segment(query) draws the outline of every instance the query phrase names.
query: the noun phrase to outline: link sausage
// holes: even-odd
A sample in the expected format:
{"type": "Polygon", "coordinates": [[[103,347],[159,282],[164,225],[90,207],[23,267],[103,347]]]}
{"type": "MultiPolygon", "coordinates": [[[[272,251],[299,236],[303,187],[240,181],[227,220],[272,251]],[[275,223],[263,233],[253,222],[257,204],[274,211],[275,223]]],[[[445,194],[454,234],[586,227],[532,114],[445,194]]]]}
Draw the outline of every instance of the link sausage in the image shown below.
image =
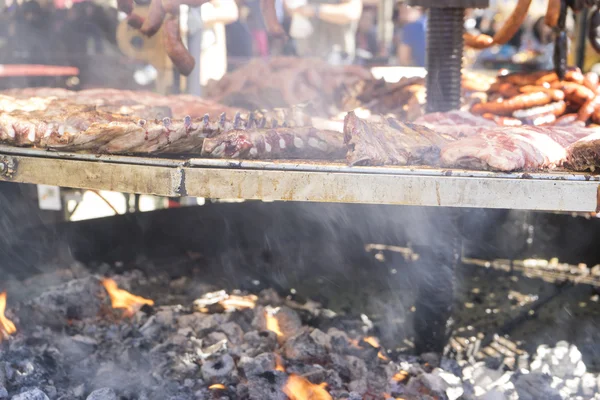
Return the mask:
{"type": "Polygon", "coordinates": [[[166,50],[167,54],[181,74],[188,76],[193,70],[195,65],[195,61],[182,42],[178,15],[168,14],[165,19],[164,24],[164,37],[166,50]]]}
{"type": "Polygon", "coordinates": [[[527,17],[527,13],[532,0],[518,0],[517,5],[507,20],[494,36],[494,43],[502,45],[507,43],[518,31],[527,17]]]}
{"type": "Polygon", "coordinates": [[[510,99],[491,103],[483,103],[475,104],[471,109],[472,113],[479,114],[490,113],[500,115],[510,115],[517,110],[530,108],[549,104],[552,100],[548,94],[543,92],[537,92],[535,93],[531,93],[521,94],[510,99]]]}
{"type": "Polygon", "coordinates": [[[553,101],[561,101],[565,99],[565,95],[563,91],[559,89],[553,89],[548,87],[542,86],[531,85],[527,85],[519,88],[520,93],[529,93],[542,92],[547,93],[551,97],[553,101]]]}
{"type": "Polygon", "coordinates": [[[161,26],[166,15],[165,11],[162,6],[162,0],[152,0],[149,7],[148,14],[140,30],[144,34],[149,37],[151,37],[157,33],[161,26]]]}
{"type": "Polygon", "coordinates": [[[520,126],[523,124],[521,120],[515,118],[509,117],[503,117],[488,113],[486,113],[482,115],[483,118],[494,121],[494,122],[500,126],[520,126]]]}

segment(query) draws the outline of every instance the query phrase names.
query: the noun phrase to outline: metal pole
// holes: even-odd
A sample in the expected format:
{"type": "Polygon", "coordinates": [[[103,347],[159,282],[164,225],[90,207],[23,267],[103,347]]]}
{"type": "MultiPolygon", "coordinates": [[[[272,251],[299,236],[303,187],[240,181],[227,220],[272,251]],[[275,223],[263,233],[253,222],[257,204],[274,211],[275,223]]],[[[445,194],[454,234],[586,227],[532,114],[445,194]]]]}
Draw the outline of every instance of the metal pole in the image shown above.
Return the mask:
{"type": "Polygon", "coordinates": [[[589,11],[586,7],[575,17],[576,29],[577,34],[576,37],[575,50],[576,48],[575,57],[575,62],[578,67],[583,70],[585,62],[585,55],[586,45],[588,26],[588,17],[589,11]]]}

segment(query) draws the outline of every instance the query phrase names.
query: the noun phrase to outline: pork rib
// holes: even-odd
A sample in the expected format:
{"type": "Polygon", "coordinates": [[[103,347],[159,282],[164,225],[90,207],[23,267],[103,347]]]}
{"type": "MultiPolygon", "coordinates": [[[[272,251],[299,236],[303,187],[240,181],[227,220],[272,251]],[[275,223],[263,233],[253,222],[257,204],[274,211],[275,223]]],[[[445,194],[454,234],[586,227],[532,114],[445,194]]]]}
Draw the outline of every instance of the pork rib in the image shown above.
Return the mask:
{"type": "Polygon", "coordinates": [[[344,127],[344,140],[348,148],[347,161],[349,165],[403,165],[423,163],[433,164],[437,162],[441,147],[454,139],[450,136],[438,134],[426,127],[402,122],[391,118],[384,119],[380,122],[368,122],[357,117],[354,112],[350,112],[345,116],[344,127]]]}
{"type": "Polygon", "coordinates": [[[597,132],[590,135],[577,141],[567,148],[567,155],[566,164],[571,168],[578,171],[584,171],[589,170],[593,172],[598,168],[600,168],[600,132],[597,132]]]}
{"type": "Polygon", "coordinates": [[[314,159],[337,160],[343,159],[346,153],[343,143],[343,135],[339,132],[327,130],[319,130],[313,127],[300,127],[292,128],[280,127],[282,128],[237,130],[225,132],[213,137],[205,139],[202,148],[201,155],[205,157],[243,159],[314,159]]]}

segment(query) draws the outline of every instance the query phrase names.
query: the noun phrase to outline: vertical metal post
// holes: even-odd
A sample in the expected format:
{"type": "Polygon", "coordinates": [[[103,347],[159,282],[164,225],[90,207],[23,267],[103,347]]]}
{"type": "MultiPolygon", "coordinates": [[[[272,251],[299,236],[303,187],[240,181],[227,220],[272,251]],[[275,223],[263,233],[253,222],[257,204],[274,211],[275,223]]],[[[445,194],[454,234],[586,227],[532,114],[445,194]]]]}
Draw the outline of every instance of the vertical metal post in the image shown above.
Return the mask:
{"type": "Polygon", "coordinates": [[[588,17],[589,11],[586,7],[575,17],[576,27],[575,57],[575,62],[578,67],[583,70],[585,62],[585,54],[587,37],[588,25],[588,17]]]}

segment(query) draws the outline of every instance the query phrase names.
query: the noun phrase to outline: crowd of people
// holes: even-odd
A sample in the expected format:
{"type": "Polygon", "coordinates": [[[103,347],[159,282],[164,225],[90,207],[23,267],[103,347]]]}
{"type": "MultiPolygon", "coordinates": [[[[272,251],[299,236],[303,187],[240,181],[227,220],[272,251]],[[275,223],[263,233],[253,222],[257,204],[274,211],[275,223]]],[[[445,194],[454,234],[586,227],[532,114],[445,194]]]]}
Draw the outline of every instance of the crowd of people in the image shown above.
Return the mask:
{"type": "MultiPolygon", "coordinates": [[[[377,0],[276,0],[277,15],[289,38],[285,40],[269,36],[260,10],[260,0],[213,0],[199,7],[191,8],[182,14],[185,19],[184,32],[190,52],[197,58],[197,67],[188,80],[195,93],[211,79],[218,79],[225,73],[248,61],[251,57],[266,57],[276,55],[294,55],[302,57],[320,57],[334,64],[385,64],[409,66],[425,66],[427,15],[422,9],[408,6],[401,0],[395,4],[393,19],[394,35],[390,45],[379,41],[377,0]]],[[[29,0],[23,3],[14,2],[0,15],[0,63],[32,63],[76,66],[85,69],[91,55],[104,55],[108,52],[119,52],[116,36],[119,17],[117,9],[85,1],[75,3],[69,8],[59,8],[45,0],[29,0]]],[[[478,60],[484,60],[488,57],[509,57],[526,48],[539,53],[543,67],[551,68],[553,32],[545,26],[542,19],[537,19],[524,26],[514,38],[504,46],[479,52],[478,60]]],[[[471,15],[471,30],[492,35],[503,20],[502,14],[488,12],[471,15]]]]}

